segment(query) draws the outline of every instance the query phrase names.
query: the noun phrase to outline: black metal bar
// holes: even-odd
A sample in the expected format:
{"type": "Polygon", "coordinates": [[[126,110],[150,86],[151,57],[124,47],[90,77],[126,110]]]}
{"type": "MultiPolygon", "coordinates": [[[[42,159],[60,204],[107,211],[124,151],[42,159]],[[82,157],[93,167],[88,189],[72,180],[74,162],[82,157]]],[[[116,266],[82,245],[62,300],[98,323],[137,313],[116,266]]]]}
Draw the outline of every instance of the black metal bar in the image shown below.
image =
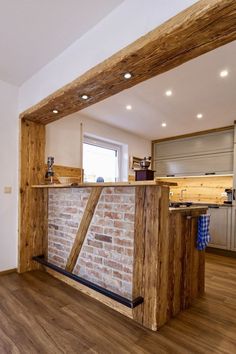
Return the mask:
{"type": "Polygon", "coordinates": [[[65,276],[86,286],[91,289],[100,293],[124,305],[125,306],[133,309],[134,308],[144,302],[142,297],[138,297],[134,300],[130,300],[117,294],[106,289],[87,280],[67,271],[49,262],[45,259],[43,255],[38,256],[32,257],[33,260],[65,276]]]}

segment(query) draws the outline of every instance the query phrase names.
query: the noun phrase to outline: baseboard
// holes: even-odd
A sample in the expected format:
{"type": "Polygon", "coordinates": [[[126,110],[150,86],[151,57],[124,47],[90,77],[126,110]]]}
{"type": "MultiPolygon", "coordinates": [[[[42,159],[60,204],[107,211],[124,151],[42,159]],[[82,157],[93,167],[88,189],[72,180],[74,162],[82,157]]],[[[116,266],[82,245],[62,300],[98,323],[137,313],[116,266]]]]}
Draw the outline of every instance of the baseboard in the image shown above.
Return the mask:
{"type": "Polygon", "coordinates": [[[17,272],[17,268],[13,268],[13,269],[6,270],[4,271],[0,271],[0,276],[3,275],[9,274],[17,272]]]}
{"type": "Polygon", "coordinates": [[[234,251],[227,250],[211,247],[207,247],[206,250],[206,252],[219,255],[233,258],[236,258],[236,252],[234,251]]]}

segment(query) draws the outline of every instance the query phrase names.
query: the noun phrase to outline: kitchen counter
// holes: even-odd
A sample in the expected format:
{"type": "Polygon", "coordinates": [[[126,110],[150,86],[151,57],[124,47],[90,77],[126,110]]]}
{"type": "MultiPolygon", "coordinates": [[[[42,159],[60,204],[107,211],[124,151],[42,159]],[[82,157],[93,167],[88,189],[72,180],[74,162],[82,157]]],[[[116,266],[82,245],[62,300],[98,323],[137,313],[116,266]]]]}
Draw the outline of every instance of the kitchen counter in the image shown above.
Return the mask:
{"type": "Polygon", "coordinates": [[[175,211],[180,212],[193,211],[197,210],[195,211],[206,211],[208,207],[206,206],[199,206],[191,205],[193,206],[183,207],[171,207],[169,208],[169,212],[177,212],[175,211]]]}
{"type": "Polygon", "coordinates": [[[222,204],[206,203],[193,203],[193,205],[197,205],[210,207],[214,208],[215,206],[215,208],[220,207],[232,207],[232,204],[226,204],[222,203],[224,204],[220,203],[222,204]]]}
{"type": "Polygon", "coordinates": [[[180,208],[182,208],[182,204],[184,208],[186,204],[191,204],[188,206],[193,207],[199,207],[197,206],[204,207],[213,207],[211,208],[217,207],[215,208],[220,207],[232,207],[232,204],[218,203],[212,203],[190,202],[191,201],[187,202],[178,202],[172,201],[171,204],[179,204],[180,206],[180,208]]]}
{"type": "MultiPolygon", "coordinates": [[[[48,200],[48,233],[42,243],[47,244],[44,255],[35,255],[34,261],[44,264],[52,275],[132,319],[145,327],[155,331],[166,323],[170,318],[191,305],[194,299],[202,295],[204,288],[204,252],[199,252],[196,248],[196,238],[197,218],[188,218],[188,216],[198,216],[207,211],[207,207],[195,206],[183,208],[169,208],[169,186],[164,183],[149,182],[117,183],[98,183],[56,188],[53,187],[45,190],[48,200]]],[[[33,191],[37,193],[42,186],[39,186],[33,191]]]]}
{"type": "Polygon", "coordinates": [[[177,186],[177,183],[173,182],[162,181],[156,180],[152,180],[148,181],[141,181],[121,182],[101,182],[89,183],[91,182],[86,183],[56,184],[48,184],[32,185],[31,188],[71,188],[100,187],[119,187],[140,186],[177,186]]]}

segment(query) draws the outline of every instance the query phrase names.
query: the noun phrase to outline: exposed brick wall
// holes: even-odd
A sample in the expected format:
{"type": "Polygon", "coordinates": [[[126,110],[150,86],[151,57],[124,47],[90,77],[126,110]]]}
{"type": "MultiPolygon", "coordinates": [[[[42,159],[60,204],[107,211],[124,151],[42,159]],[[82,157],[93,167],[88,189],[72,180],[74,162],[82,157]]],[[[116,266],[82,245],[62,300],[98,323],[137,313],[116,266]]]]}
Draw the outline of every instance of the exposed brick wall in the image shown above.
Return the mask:
{"type": "MultiPolygon", "coordinates": [[[[75,268],[74,273],[123,296],[131,298],[132,287],[133,251],[134,229],[135,197],[135,187],[108,187],[103,190],[75,268]]],[[[48,255],[49,261],[65,269],[66,262],[68,257],[90,193],[90,188],[71,188],[69,189],[51,189],[49,193],[49,217],[48,234],[48,255]]]]}

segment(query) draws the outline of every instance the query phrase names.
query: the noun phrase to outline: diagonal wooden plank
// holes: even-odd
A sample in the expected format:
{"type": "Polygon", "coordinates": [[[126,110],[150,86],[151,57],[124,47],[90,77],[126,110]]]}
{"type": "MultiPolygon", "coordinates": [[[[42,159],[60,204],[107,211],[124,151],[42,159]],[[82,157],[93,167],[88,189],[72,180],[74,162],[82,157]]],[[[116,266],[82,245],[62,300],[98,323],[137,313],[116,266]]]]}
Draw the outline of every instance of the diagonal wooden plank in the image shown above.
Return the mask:
{"type": "Polygon", "coordinates": [[[66,268],[67,271],[72,272],[75,266],[84,241],[89,227],[92,220],[93,215],[98,202],[102,191],[102,187],[93,187],[90,194],[84,213],[76,235],[74,243],[71,251],[67,261],[66,268]]]}

